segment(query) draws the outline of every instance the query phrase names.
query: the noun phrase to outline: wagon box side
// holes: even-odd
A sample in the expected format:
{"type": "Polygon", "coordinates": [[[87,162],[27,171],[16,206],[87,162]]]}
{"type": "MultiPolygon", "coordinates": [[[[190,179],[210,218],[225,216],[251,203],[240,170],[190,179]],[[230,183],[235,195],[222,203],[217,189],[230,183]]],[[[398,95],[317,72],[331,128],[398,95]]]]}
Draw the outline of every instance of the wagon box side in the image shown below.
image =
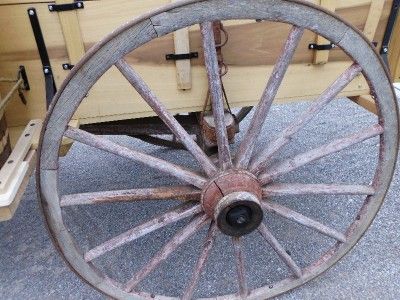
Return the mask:
{"type": "MultiPolygon", "coordinates": [[[[46,113],[46,87],[41,56],[38,46],[29,17],[29,9],[34,7],[39,22],[56,87],[60,87],[70,70],[89,49],[106,35],[131,19],[153,9],[168,4],[171,0],[107,0],[83,1],[84,7],[79,9],[55,11],[50,9],[49,5],[70,4],[68,0],[45,1],[33,0],[0,0],[0,27],[10,29],[0,32],[0,78],[14,78],[19,65],[25,66],[31,89],[23,93],[27,104],[21,103],[16,92],[5,111],[13,151],[25,128],[35,120],[44,120],[46,113]]],[[[204,68],[204,60],[199,27],[194,26],[176,35],[171,34],[151,42],[126,57],[127,62],[134,65],[139,73],[173,113],[202,111],[206,95],[207,77],[204,68]],[[181,54],[188,50],[200,57],[181,61],[166,60],[166,54],[181,54]]],[[[224,21],[230,42],[223,49],[225,62],[230,68],[224,80],[232,107],[253,106],[258,101],[266,79],[272,71],[274,63],[290,27],[286,24],[276,24],[251,20],[224,21]],[[250,76],[254,79],[244,83],[240,79],[250,76]]],[[[348,57],[340,49],[320,50],[310,49],[310,45],[326,46],[327,40],[310,32],[306,32],[300,43],[284,82],[276,97],[278,104],[308,99],[320,94],[325,87],[322,83],[334,79],[350,64],[348,57]]],[[[91,90],[74,116],[73,126],[154,116],[153,111],[130,86],[116,68],[111,68],[91,90]]],[[[365,33],[370,40],[376,42],[379,51],[385,32],[393,1],[361,0],[312,0],[311,2],[336,13],[365,33]]],[[[362,76],[358,76],[343,91],[340,96],[350,97],[359,104],[374,110],[373,100],[369,96],[369,86],[362,76]]],[[[389,55],[394,79],[400,79],[397,66],[400,50],[397,40],[398,35],[394,33],[389,55]]],[[[0,81],[0,93],[6,95],[11,85],[0,81]]],[[[38,142],[36,137],[30,141],[29,151],[35,149],[38,142]]],[[[28,162],[29,167],[24,174],[29,174],[34,162],[33,155],[28,162]]],[[[65,140],[66,151],[71,141],[65,140]]],[[[400,25],[397,21],[395,28],[396,33],[400,25]]],[[[22,162],[28,158],[21,158],[22,162]]]]}

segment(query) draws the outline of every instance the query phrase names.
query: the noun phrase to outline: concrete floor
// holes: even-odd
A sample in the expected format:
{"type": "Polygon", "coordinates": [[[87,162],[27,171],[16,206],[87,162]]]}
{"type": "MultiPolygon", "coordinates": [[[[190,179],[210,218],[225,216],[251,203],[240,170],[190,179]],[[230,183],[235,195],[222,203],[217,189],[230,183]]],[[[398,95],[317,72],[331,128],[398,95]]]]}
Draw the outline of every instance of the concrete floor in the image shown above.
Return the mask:
{"type": "MultiPolygon", "coordinates": [[[[106,299],[102,295],[92,289],[77,278],[66,266],[54,248],[46,231],[36,198],[35,183],[32,179],[14,219],[0,224],[0,299],[106,299]]],[[[370,229],[355,248],[342,260],[330,270],[315,280],[279,298],[280,299],[400,299],[400,227],[399,222],[400,200],[400,175],[397,171],[386,201],[370,229]]],[[[149,183],[155,186],[174,184],[176,180],[117,157],[76,144],[67,157],[62,159],[61,172],[62,193],[71,193],[141,187],[149,183]]],[[[83,249],[87,249],[176,204],[169,202],[165,203],[100,205],[95,207],[75,207],[66,209],[66,221],[83,249]]],[[[377,140],[373,139],[285,176],[280,180],[290,182],[327,183],[331,182],[354,183],[368,183],[371,178],[376,157],[377,140]]],[[[278,159],[301,152],[374,123],[377,119],[347,100],[339,100],[333,104],[316,120],[312,121],[296,138],[287,150],[280,153],[278,159]]],[[[139,267],[148,261],[152,255],[186,222],[182,222],[115,251],[97,262],[113,278],[125,280],[139,267]]],[[[328,197],[292,197],[274,200],[338,229],[344,229],[362,202],[358,197],[328,197]]],[[[204,235],[203,231],[187,243],[142,285],[145,290],[177,296],[184,286],[197,257],[198,249],[204,235]]],[[[300,265],[304,266],[331,243],[330,239],[274,216],[266,215],[266,222],[300,265]]],[[[266,248],[257,235],[253,234],[246,238],[245,254],[248,279],[252,288],[264,285],[285,275],[286,269],[271,250],[266,248]]],[[[236,286],[230,241],[220,235],[200,285],[213,295],[235,291],[236,286]]],[[[308,106],[305,102],[300,104],[274,106],[259,145],[260,148],[308,106]]],[[[151,146],[143,146],[142,151],[194,168],[191,158],[184,151],[173,151],[151,146]]],[[[142,144],[126,137],[115,138],[122,144],[136,147],[142,144]]]]}

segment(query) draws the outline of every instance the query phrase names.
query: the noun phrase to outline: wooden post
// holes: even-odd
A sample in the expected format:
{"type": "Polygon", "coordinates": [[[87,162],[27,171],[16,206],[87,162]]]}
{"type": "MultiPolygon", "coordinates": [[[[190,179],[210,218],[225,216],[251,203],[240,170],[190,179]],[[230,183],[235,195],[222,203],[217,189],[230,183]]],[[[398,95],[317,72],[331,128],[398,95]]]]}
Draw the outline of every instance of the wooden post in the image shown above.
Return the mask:
{"type": "Polygon", "coordinates": [[[385,2],[385,0],[372,0],[369,12],[366,23],[364,29],[364,33],[371,42],[373,40],[382,14],[385,2]]]}
{"type": "Polygon", "coordinates": [[[388,57],[390,69],[393,81],[396,82],[400,82],[400,16],[398,16],[396,21],[392,35],[389,47],[389,52],[388,57]]]}
{"type": "MultiPolygon", "coordinates": [[[[58,12],[58,14],[66,45],[67,50],[71,65],[75,65],[81,58],[85,54],[85,50],[78,18],[77,13],[74,9],[69,11],[64,11],[58,12]]],[[[71,0],[55,0],[56,4],[62,4],[71,3],[71,0]]]]}
{"type": "MultiPolygon", "coordinates": [[[[329,50],[321,50],[319,51],[314,51],[314,55],[313,62],[315,64],[325,64],[328,62],[329,56],[329,50]]],[[[320,2],[320,6],[330,11],[334,12],[336,8],[336,0],[319,0],[320,2]]],[[[317,35],[316,40],[316,44],[318,45],[322,45],[330,43],[331,42],[321,36],[317,35]]]]}
{"type": "MultiPolygon", "coordinates": [[[[192,88],[191,63],[190,59],[185,60],[180,60],[176,61],[176,73],[177,83],[178,89],[183,90],[187,90],[192,88]]],[[[189,28],[184,28],[174,32],[174,38],[175,54],[185,54],[190,53],[189,28]]],[[[179,0],[172,0],[173,3],[179,0]]]]}

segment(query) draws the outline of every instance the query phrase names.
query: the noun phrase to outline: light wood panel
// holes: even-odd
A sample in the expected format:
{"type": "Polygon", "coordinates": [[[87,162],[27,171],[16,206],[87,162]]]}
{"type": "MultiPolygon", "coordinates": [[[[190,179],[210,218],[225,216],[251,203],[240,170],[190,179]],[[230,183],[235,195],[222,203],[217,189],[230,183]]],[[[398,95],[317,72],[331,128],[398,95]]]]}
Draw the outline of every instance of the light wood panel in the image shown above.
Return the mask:
{"type": "MultiPolygon", "coordinates": [[[[100,121],[108,121],[118,119],[143,117],[154,115],[149,107],[122,77],[116,69],[112,69],[104,75],[89,93],[89,98],[84,101],[92,102],[89,106],[100,113],[91,116],[79,114],[80,123],[85,124],[100,121]],[[118,99],[114,96],[118,90],[118,99]]],[[[204,67],[194,66],[192,70],[195,80],[191,91],[177,91],[174,78],[175,68],[171,66],[162,68],[162,73],[157,66],[137,66],[136,69],[148,84],[172,112],[202,111],[207,89],[207,81],[204,67]],[[160,75],[154,77],[155,72],[160,75]]],[[[302,100],[310,100],[320,94],[349,64],[345,62],[332,62],[327,64],[322,68],[308,64],[299,64],[291,65],[277,97],[276,103],[284,103],[302,100]]],[[[258,103],[267,80],[272,71],[272,66],[245,67],[241,66],[231,66],[229,73],[223,78],[230,104],[234,107],[250,106],[258,103]]],[[[369,90],[364,78],[360,76],[350,84],[341,95],[346,96],[367,94],[369,90]]]]}
{"type": "MultiPolygon", "coordinates": [[[[67,11],[57,12],[60,22],[69,58],[69,63],[74,65],[81,59],[85,52],[84,43],[82,38],[81,31],[77,14],[77,10],[67,11]]],[[[56,0],[56,4],[62,4],[71,3],[71,0],[56,0]]]]}
{"type": "MultiPolygon", "coordinates": [[[[225,26],[230,36],[229,44],[223,49],[225,61],[230,67],[230,74],[225,80],[227,86],[232,88],[235,105],[246,103],[253,103],[257,100],[266,76],[276,59],[289,30],[289,25],[266,22],[257,23],[253,20],[227,21],[225,26]],[[254,74],[255,81],[254,88],[249,88],[238,79],[243,79],[243,74],[254,74]],[[244,88],[241,93],[241,84],[244,88]]],[[[30,119],[45,118],[45,102],[44,81],[36,45],[25,9],[33,5],[22,5],[3,5],[0,11],[0,26],[14,30],[0,32],[0,40],[11,40],[11,43],[0,43],[0,77],[14,77],[19,64],[25,65],[31,85],[31,91],[25,93],[28,103],[25,107],[16,97],[11,101],[6,114],[10,126],[22,126],[28,123],[30,119]],[[15,39],[16,34],[27,37],[23,39],[15,39]]],[[[174,62],[167,62],[164,54],[174,52],[174,40],[172,34],[147,44],[128,56],[127,60],[139,70],[161,96],[165,97],[168,104],[175,111],[197,110],[202,106],[207,86],[204,75],[202,54],[198,60],[192,60],[193,70],[193,78],[192,91],[177,91],[174,62]]],[[[149,115],[149,109],[143,105],[139,97],[128,87],[119,74],[112,70],[104,76],[92,90],[82,104],[76,116],[86,122],[149,115]]],[[[85,9],[76,11],[86,49],[91,46],[109,32],[135,16],[170,2],[170,0],[102,0],[102,1],[85,1],[85,9]]],[[[61,83],[69,72],[62,69],[61,64],[68,61],[68,54],[61,26],[56,13],[49,13],[46,3],[36,3],[36,7],[51,60],[57,87],[61,83]]],[[[314,41],[316,35],[306,31],[294,58],[295,65],[293,79],[299,78],[300,82],[304,81],[304,77],[325,76],[325,73],[320,73],[307,67],[312,62],[313,51],[308,50],[308,44],[314,41]],[[308,72],[315,73],[308,76],[308,72]]],[[[358,0],[346,1],[337,0],[337,13],[362,30],[366,22],[371,2],[358,0]]],[[[280,100],[301,98],[314,93],[315,86],[309,84],[301,85],[297,93],[291,86],[299,86],[295,84],[285,86],[287,93],[281,92],[280,100]]],[[[391,1],[386,1],[374,40],[378,40],[382,38],[390,8],[391,1]]],[[[200,36],[198,26],[193,26],[190,30],[190,41],[191,51],[202,53],[200,36]]],[[[330,62],[346,62],[346,56],[341,50],[333,50],[330,54],[330,62]]],[[[360,93],[366,93],[365,88],[361,88],[360,93]]],[[[327,67],[325,72],[329,73],[330,67],[327,67]]],[[[0,84],[0,92],[4,90],[0,84]]],[[[358,90],[352,89],[353,94],[358,90]]]]}

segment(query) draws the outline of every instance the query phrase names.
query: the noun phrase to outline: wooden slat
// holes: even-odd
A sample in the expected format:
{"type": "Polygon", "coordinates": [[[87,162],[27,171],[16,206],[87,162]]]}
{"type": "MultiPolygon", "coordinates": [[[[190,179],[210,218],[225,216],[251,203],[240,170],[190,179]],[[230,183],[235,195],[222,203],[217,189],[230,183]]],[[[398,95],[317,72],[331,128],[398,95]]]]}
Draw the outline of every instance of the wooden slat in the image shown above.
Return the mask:
{"type": "MultiPolygon", "coordinates": [[[[187,90],[192,88],[191,67],[191,63],[190,59],[186,60],[179,60],[175,62],[176,66],[176,73],[177,83],[178,89],[183,90],[187,90]]],[[[190,53],[190,51],[189,28],[184,28],[179,30],[174,33],[174,40],[175,54],[185,54],[190,53]]],[[[176,2],[179,0],[172,0],[172,2],[176,2]]]]}
{"type": "Polygon", "coordinates": [[[23,161],[31,147],[34,136],[36,131],[40,129],[41,124],[41,120],[32,120],[26,127],[24,131],[21,135],[12,152],[5,165],[1,168],[0,173],[0,193],[4,193],[7,189],[14,176],[20,167],[23,161]]]}
{"type": "Polygon", "coordinates": [[[30,150],[22,163],[13,179],[15,183],[14,185],[10,185],[9,189],[4,193],[0,195],[0,222],[10,220],[13,216],[19,205],[28,184],[36,164],[36,150],[30,150]]]}
{"type": "MultiPolygon", "coordinates": [[[[330,51],[328,50],[324,50],[322,51],[314,51],[314,55],[313,62],[315,64],[325,64],[328,62],[330,51]]],[[[320,6],[330,11],[334,12],[337,7],[337,0],[320,0],[320,6]]],[[[316,44],[319,45],[323,45],[328,44],[331,42],[330,41],[321,36],[318,35],[316,39],[316,44]]]]}
{"type": "Polygon", "coordinates": [[[372,41],[374,39],[377,28],[382,15],[383,9],[385,2],[384,0],[372,0],[369,12],[366,23],[364,29],[364,33],[367,37],[368,39],[372,41]]]}
{"type": "MultiPolygon", "coordinates": [[[[58,12],[60,22],[63,33],[66,46],[68,52],[69,60],[70,64],[74,65],[78,62],[85,52],[84,44],[78,19],[77,12],[78,11],[72,10],[68,11],[64,11],[58,12]]],[[[71,0],[56,0],[56,4],[62,4],[71,3],[71,0]]]]}
{"type": "Polygon", "coordinates": [[[397,17],[391,39],[389,47],[389,53],[388,57],[391,75],[394,82],[400,82],[400,17],[397,17]]]}
{"type": "Polygon", "coordinates": [[[361,95],[363,96],[354,97],[350,97],[349,99],[367,110],[372,113],[376,115],[377,115],[377,108],[374,100],[371,95],[361,95]]]}

